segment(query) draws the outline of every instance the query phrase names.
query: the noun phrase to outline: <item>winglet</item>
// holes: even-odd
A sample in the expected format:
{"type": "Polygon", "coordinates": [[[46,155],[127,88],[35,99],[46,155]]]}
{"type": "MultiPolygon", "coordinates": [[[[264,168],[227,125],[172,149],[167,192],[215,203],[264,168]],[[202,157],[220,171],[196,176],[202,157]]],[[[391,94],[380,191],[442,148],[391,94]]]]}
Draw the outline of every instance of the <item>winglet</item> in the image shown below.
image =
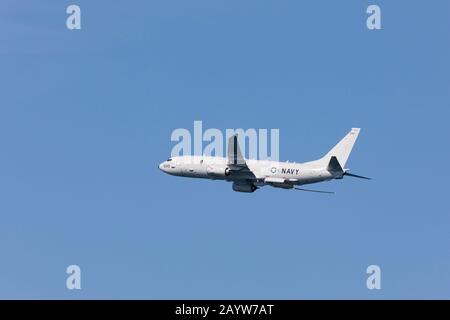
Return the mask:
{"type": "Polygon", "coordinates": [[[238,135],[236,134],[232,136],[231,136],[228,141],[228,164],[232,165],[241,166],[246,164],[245,160],[242,155],[238,142],[238,135]]]}

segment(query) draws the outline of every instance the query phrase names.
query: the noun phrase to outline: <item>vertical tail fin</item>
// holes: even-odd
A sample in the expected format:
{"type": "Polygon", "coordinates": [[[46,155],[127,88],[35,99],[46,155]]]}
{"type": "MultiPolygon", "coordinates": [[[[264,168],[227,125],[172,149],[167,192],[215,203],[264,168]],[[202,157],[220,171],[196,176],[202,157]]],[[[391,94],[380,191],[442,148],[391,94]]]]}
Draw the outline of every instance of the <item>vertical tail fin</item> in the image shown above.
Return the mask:
{"type": "Polygon", "coordinates": [[[353,146],[356,141],[360,131],[360,128],[352,128],[350,132],[338,143],[323,157],[317,162],[324,165],[328,165],[330,161],[333,156],[337,159],[341,167],[344,168],[350,154],[352,150],[353,146]]]}

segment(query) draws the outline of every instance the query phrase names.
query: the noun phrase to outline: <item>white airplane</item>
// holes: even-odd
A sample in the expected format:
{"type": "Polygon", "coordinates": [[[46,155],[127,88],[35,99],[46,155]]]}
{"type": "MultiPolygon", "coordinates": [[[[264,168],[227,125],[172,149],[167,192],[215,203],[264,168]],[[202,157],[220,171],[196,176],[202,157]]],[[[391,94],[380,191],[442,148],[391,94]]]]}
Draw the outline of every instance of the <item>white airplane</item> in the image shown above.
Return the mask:
{"type": "Polygon", "coordinates": [[[230,137],[228,143],[228,157],[186,156],[173,157],[161,163],[158,168],[164,172],[176,176],[231,181],[233,190],[239,192],[253,192],[260,187],[267,185],[278,188],[325,193],[334,193],[334,192],[305,189],[296,186],[343,178],[347,176],[371,180],[369,178],[349,173],[349,169],[344,169],[348,158],[360,131],[360,128],[352,128],[350,132],[334,147],[324,156],[317,160],[304,163],[280,162],[264,160],[248,160],[243,158],[238,143],[237,134],[230,137]]]}

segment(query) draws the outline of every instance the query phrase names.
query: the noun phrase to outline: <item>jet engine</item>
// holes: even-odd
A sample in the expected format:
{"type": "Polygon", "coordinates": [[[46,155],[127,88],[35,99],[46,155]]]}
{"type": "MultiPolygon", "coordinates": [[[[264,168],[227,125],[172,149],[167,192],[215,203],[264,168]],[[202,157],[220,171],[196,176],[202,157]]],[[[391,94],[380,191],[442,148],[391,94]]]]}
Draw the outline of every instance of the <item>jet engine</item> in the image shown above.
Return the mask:
{"type": "Polygon", "coordinates": [[[254,184],[250,183],[245,183],[233,182],[232,188],[234,191],[241,192],[245,192],[250,193],[254,192],[257,188],[254,184]]]}
{"type": "Polygon", "coordinates": [[[207,169],[207,174],[213,176],[220,177],[224,177],[229,175],[230,173],[230,169],[227,167],[216,167],[208,166],[207,169]]]}

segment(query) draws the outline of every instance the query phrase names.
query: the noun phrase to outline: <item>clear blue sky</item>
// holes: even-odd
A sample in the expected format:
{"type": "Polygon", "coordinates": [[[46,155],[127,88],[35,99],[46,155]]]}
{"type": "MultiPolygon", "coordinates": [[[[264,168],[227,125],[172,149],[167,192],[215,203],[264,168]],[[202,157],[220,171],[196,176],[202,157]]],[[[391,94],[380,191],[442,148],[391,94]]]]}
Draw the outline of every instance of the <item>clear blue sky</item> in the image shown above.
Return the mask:
{"type": "Polygon", "coordinates": [[[450,298],[449,124],[450,112],[450,5],[448,1],[158,1],[7,1],[0,4],[0,298],[175,298],[184,299],[211,298],[299,299],[304,298],[450,298]],[[338,192],[334,196],[281,190],[267,187],[252,194],[235,193],[226,182],[177,178],[161,173],[156,166],[168,157],[173,146],[169,136],[174,128],[192,128],[194,120],[202,120],[205,128],[280,128],[280,158],[299,161],[311,160],[323,154],[353,127],[363,128],[347,166],[357,173],[375,178],[371,181],[347,178],[342,181],[324,183],[314,187],[338,192]],[[66,7],[74,2],[82,7],[82,31],[66,30],[66,7]],[[76,264],[82,268],[82,291],[68,291],[65,286],[67,265],[76,264]],[[382,31],[369,31],[366,27],[366,6],[377,3],[382,9],[382,31]],[[370,292],[366,287],[366,268],[373,263],[382,268],[382,290],[370,292]]]}

